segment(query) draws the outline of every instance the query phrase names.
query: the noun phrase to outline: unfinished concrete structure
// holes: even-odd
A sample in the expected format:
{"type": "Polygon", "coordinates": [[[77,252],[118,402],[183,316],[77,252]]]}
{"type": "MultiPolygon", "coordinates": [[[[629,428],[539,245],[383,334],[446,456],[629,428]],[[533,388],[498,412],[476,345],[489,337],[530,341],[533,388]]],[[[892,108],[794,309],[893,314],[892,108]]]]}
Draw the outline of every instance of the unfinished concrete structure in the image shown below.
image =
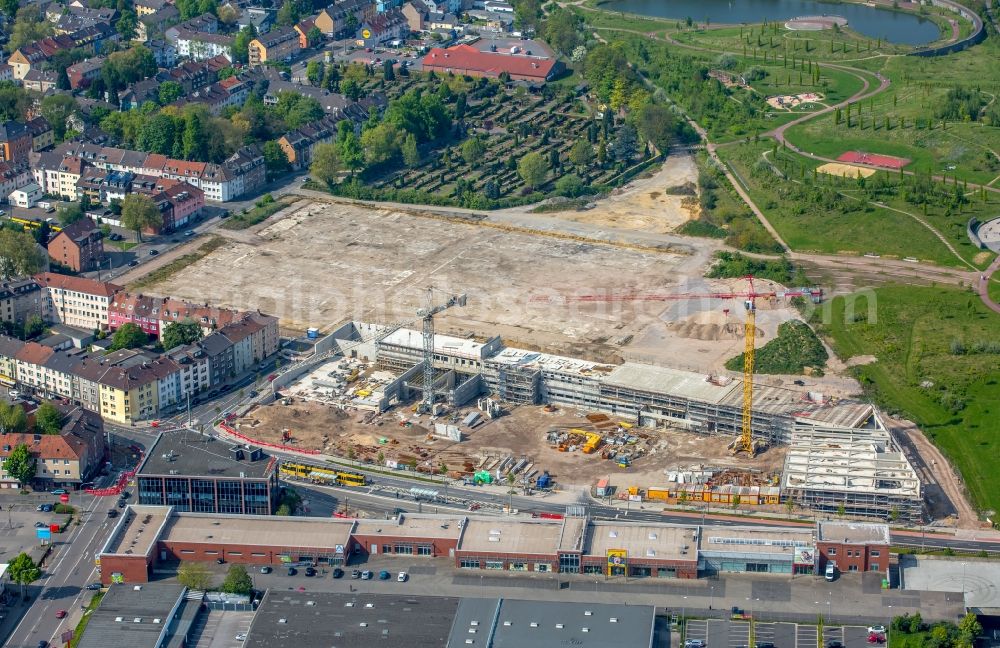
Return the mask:
{"type": "Polygon", "coordinates": [[[798,424],[793,432],[783,471],[782,484],[783,495],[806,507],[829,512],[839,512],[850,515],[917,521],[922,518],[923,503],[919,478],[888,430],[874,417],[875,427],[862,429],[846,429],[838,427],[816,427],[798,424]]]}
{"type": "MultiPolygon", "coordinates": [[[[508,404],[554,404],[609,414],[646,429],[672,428],[700,434],[733,437],[741,432],[743,384],[740,377],[709,375],[638,363],[611,365],[504,346],[499,336],[483,342],[437,334],[434,345],[435,383],[450,404],[461,405],[484,393],[508,404]]],[[[790,494],[802,506],[836,512],[843,506],[848,514],[887,518],[891,514],[903,519],[918,519],[923,514],[919,479],[883,425],[873,405],[859,401],[828,399],[813,392],[761,384],[754,387],[753,435],[769,444],[787,444],[791,446],[785,469],[782,495],[790,494]]],[[[378,367],[401,373],[407,387],[418,390],[423,376],[421,332],[399,327],[383,327],[355,322],[342,326],[331,336],[346,355],[375,360],[378,367]]]]}

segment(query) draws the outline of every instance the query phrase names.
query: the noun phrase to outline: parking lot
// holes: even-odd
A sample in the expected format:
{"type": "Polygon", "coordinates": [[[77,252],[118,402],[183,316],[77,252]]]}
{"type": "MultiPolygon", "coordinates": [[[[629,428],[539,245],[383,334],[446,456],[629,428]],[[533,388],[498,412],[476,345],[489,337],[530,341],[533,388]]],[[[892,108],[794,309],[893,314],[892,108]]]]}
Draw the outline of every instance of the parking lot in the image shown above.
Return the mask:
{"type": "MultiPolygon", "coordinates": [[[[745,648],[750,646],[750,622],[741,620],[688,620],[685,640],[702,640],[707,648],[745,648]]],[[[792,623],[770,622],[754,622],[753,627],[755,644],[771,643],[776,648],[816,648],[819,644],[817,634],[818,630],[817,626],[792,623]]],[[[867,643],[868,632],[865,626],[825,626],[823,630],[823,646],[829,646],[837,641],[846,648],[871,648],[872,644],[867,643]]]]}

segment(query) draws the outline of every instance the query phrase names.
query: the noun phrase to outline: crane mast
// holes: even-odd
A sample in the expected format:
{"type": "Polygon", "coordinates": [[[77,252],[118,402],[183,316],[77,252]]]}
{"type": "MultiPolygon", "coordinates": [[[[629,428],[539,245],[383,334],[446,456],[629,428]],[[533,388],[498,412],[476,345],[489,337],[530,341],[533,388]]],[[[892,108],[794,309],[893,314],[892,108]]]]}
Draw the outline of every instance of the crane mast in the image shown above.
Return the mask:
{"type": "Polygon", "coordinates": [[[755,315],[756,309],[754,300],[756,296],[753,286],[753,277],[748,277],[750,284],[749,296],[744,303],[746,312],[744,327],[745,342],[744,349],[742,426],[741,431],[740,444],[743,450],[752,457],[755,453],[752,432],[753,380],[756,330],[755,325],[755,315]]]}
{"type": "Polygon", "coordinates": [[[417,315],[422,318],[422,329],[423,397],[419,407],[420,412],[432,412],[436,396],[433,387],[434,370],[433,366],[435,333],[434,328],[434,316],[454,306],[464,307],[467,302],[467,294],[451,295],[444,303],[433,305],[433,288],[428,288],[426,292],[427,306],[417,311],[417,315]]]}

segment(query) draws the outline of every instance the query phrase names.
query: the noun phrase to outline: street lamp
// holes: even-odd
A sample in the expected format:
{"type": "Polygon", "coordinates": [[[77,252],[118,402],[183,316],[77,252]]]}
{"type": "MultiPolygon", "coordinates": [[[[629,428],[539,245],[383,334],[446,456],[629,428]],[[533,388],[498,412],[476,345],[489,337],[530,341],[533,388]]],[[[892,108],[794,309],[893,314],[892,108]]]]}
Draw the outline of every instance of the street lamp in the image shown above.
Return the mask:
{"type": "Polygon", "coordinates": [[[686,616],[686,601],[688,597],[687,596],[683,596],[682,598],[684,602],[682,604],[682,623],[685,618],[686,616]]]}
{"type": "Polygon", "coordinates": [[[714,598],[714,585],[713,585],[711,586],[710,587],[710,603],[709,610],[713,610],[714,598]]]}
{"type": "Polygon", "coordinates": [[[965,601],[966,591],[966,574],[967,562],[962,562],[963,568],[962,586],[963,600],[963,605],[965,601]]]}

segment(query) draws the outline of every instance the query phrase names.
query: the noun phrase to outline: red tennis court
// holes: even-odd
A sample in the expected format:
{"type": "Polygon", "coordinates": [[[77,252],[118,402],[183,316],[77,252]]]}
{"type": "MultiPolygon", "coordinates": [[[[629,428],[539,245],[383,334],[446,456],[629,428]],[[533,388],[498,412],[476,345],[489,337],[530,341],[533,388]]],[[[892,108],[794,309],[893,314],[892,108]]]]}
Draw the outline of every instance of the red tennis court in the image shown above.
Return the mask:
{"type": "Polygon", "coordinates": [[[866,153],[858,151],[848,151],[837,158],[838,161],[850,163],[858,163],[896,170],[903,168],[912,160],[893,156],[866,153]]]}

